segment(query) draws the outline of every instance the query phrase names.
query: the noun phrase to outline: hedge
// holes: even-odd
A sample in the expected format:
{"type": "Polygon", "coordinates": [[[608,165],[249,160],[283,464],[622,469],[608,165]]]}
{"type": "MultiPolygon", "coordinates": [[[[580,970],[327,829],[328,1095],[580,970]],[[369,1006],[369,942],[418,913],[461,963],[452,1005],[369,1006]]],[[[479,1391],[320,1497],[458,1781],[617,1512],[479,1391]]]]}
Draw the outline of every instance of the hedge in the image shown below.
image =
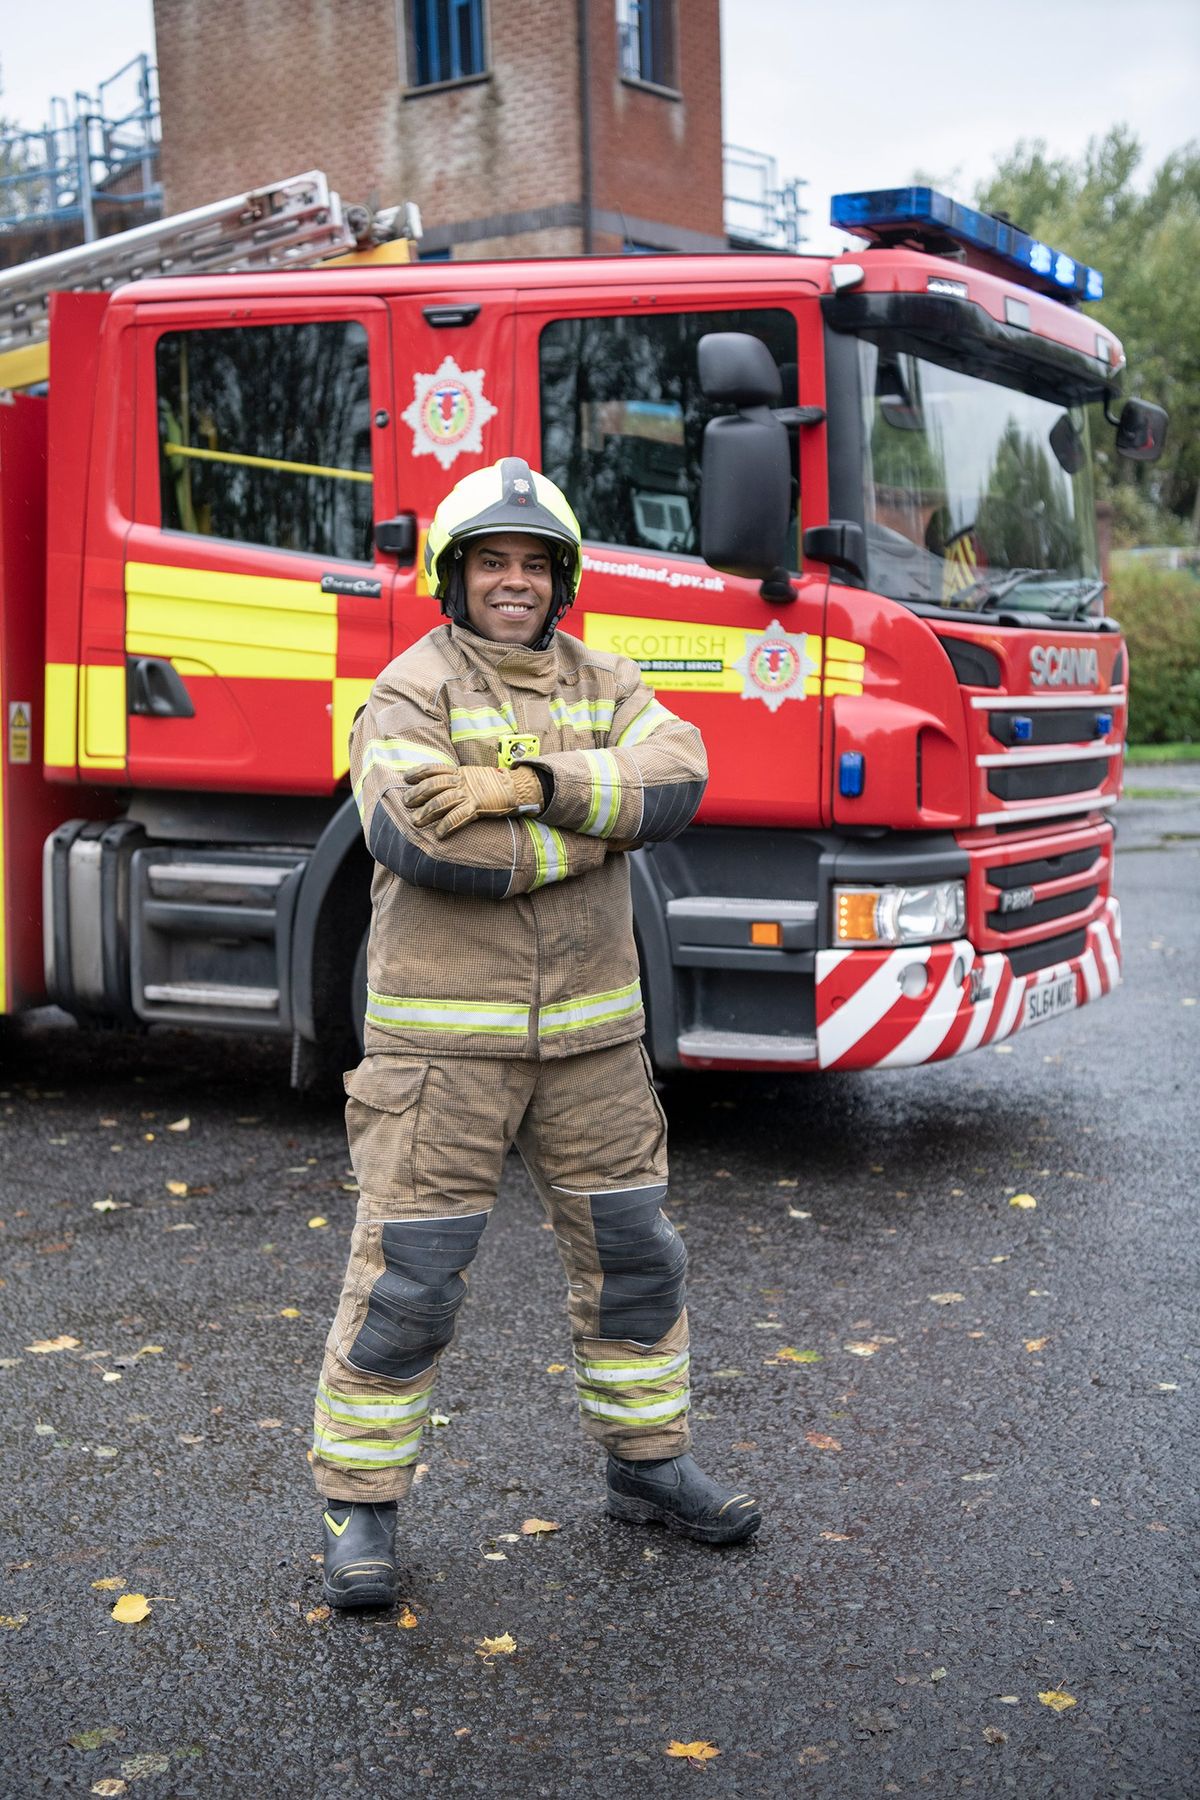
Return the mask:
{"type": "Polygon", "coordinates": [[[1106,610],[1121,624],[1129,647],[1130,675],[1129,741],[1133,743],[1200,742],[1200,579],[1188,571],[1114,562],[1106,610]]]}

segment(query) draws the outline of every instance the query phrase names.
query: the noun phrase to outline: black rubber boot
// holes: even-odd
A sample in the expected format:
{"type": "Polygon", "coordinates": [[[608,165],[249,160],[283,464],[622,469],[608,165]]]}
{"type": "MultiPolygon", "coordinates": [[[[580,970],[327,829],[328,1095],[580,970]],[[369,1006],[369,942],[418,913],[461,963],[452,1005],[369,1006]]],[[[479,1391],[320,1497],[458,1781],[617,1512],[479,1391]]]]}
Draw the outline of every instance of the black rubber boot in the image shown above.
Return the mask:
{"type": "Polygon", "coordinates": [[[323,1585],[324,1597],[331,1606],[346,1609],[390,1606],[396,1598],[397,1576],[394,1539],[397,1511],[396,1503],[365,1504],[326,1500],[323,1512],[324,1558],[323,1585]]]}
{"type": "Polygon", "coordinates": [[[761,1513],[755,1500],[743,1491],[722,1486],[704,1473],[689,1453],[673,1459],[647,1462],[632,1462],[609,1456],[607,1468],[607,1509],[612,1516],[631,1523],[659,1523],[672,1532],[715,1545],[733,1543],[750,1537],[761,1525],[761,1513]]]}

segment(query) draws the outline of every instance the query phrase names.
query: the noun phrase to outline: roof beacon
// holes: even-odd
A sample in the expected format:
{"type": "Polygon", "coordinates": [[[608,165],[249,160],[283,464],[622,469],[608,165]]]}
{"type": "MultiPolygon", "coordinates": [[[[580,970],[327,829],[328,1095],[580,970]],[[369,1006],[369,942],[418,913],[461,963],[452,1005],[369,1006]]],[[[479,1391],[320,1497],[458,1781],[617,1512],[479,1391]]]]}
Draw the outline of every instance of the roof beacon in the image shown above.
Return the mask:
{"type": "Polygon", "coordinates": [[[1103,274],[1034,238],[996,216],[967,207],[925,186],[848,193],[832,197],[830,224],[879,246],[913,242],[934,253],[945,254],[960,251],[983,251],[1016,273],[1023,284],[1074,304],[1103,298],[1103,274]]]}

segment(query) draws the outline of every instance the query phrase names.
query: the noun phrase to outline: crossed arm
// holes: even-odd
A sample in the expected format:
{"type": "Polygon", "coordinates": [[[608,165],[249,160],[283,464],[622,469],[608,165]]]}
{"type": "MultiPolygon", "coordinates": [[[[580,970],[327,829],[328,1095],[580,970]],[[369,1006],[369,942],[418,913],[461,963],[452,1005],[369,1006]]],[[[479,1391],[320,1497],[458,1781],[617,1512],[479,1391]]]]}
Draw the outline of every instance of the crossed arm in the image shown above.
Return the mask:
{"type": "Polygon", "coordinates": [[[410,884],[502,899],[597,868],[607,855],[639,842],[673,837],[690,822],[703,793],[708,774],[702,741],[694,727],[674,717],[640,682],[617,701],[606,748],[555,753],[534,758],[510,772],[457,763],[447,721],[414,693],[377,687],[355,725],[351,742],[351,776],[371,855],[410,884]]]}

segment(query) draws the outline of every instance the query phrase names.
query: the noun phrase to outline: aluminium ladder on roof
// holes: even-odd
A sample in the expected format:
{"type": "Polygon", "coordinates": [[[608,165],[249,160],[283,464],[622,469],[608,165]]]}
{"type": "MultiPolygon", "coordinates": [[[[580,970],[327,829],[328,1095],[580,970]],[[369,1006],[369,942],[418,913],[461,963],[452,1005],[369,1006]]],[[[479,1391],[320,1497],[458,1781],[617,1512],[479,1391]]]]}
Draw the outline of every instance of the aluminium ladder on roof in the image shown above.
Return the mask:
{"type": "Polygon", "coordinates": [[[42,343],[49,334],[49,297],[53,291],[109,290],[123,283],[149,277],[203,272],[297,267],[355,247],[361,234],[348,223],[338,193],[332,192],[322,171],[310,172],[0,271],[0,355],[42,343]]]}

